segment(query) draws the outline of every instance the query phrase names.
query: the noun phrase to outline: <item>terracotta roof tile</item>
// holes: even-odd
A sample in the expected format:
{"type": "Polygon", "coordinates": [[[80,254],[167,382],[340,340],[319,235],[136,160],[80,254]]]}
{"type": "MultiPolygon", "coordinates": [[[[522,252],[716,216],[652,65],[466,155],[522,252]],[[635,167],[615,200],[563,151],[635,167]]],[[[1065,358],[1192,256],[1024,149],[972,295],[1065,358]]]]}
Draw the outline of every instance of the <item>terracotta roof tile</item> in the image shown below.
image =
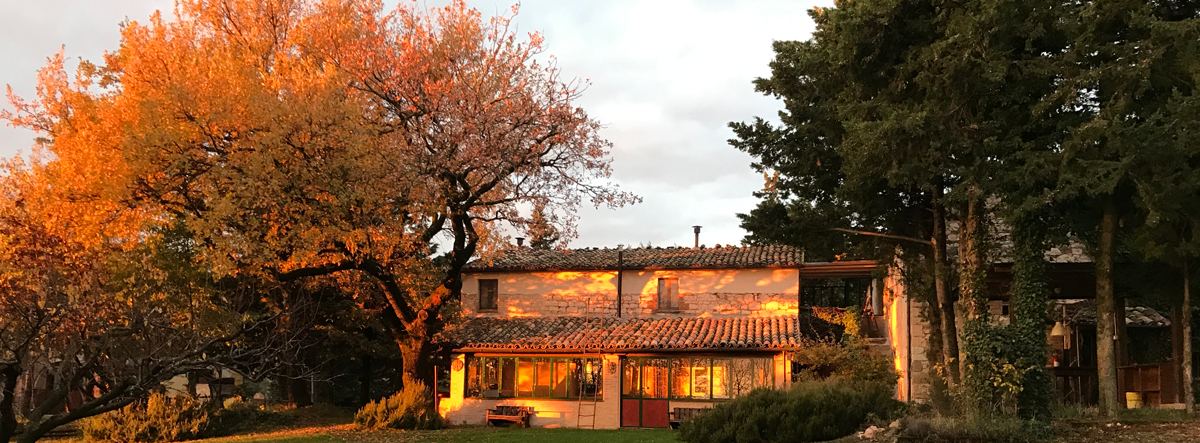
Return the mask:
{"type": "MultiPolygon", "coordinates": [[[[662,268],[660,269],[794,267],[802,264],[802,249],[790,246],[736,246],[689,248],[678,247],[630,248],[623,249],[624,269],[662,268]]],[[[479,259],[467,264],[465,271],[566,270],[616,270],[618,262],[618,249],[592,248],[557,250],[544,250],[525,247],[504,251],[501,256],[489,260],[479,259]]]]}
{"type": "Polygon", "coordinates": [[[589,320],[582,317],[544,317],[503,319],[487,317],[470,319],[459,326],[440,335],[438,341],[464,350],[529,351],[545,352],[560,351],[650,351],[719,349],[770,350],[792,349],[798,346],[802,338],[817,338],[840,334],[840,328],[812,316],[796,316],[715,318],[640,318],[605,321],[602,326],[596,317],[589,320]]]}

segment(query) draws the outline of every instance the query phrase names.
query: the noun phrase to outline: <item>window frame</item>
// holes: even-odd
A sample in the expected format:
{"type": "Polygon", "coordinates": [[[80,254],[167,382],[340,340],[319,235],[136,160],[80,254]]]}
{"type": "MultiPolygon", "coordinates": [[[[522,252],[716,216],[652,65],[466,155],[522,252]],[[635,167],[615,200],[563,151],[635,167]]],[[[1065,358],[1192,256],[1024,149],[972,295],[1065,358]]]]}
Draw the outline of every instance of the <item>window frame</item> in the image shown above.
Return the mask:
{"type": "Polygon", "coordinates": [[[706,401],[719,402],[728,401],[761,387],[774,388],[776,375],[773,356],[709,356],[677,355],[675,356],[629,356],[622,358],[620,372],[621,399],[629,399],[687,401],[706,401]],[[662,367],[666,375],[667,387],[665,388],[666,396],[646,396],[643,380],[645,376],[643,369],[646,360],[666,360],[666,366],[662,367]],[[752,385],[747,390],[735,389],[733,369],[737,360],[744,360],[746,366],[750,367],[752,385]],[[724,362],[723,379],[725,384],[722,398],[714,398],[713,393],[715,375],[713,371],[715,362],[724,362]],[[679,386],[675,376],[677,370],[686,369],[677,364],[685,361],[689,364],[686,367],[687,380],[686,395],[679,395],[676,391],[679,386]],[[706,370],[706,393],[702,396],[695,395],[696,377],[697,369],[706,370]],[[626,372],[631,363],[636,365],[638,378],[636,387],[627,385],[626,372]],[[695,365],[696,362],[707,362],[703,368],[695,365]],[[760,373],[757,369],[766,369],[761,372],[762,380],[757,377],[760,373]]]}
{"type": "Polygon", "coordinates": [[[478,303],[477,305],[479,312],[498,312],[498,302],[499,294],[498,279],[478,279],[478,303]],[[490,284],[490,305],[485,306],[485,283],[490,284]]]}
{"type": "Polygon", "coordinates": [[[669,313],[676,313],[680,312],[679,301],[679,277],[659,277],[656,300],[656,312],[669,313]],[[664,299],[664,284],[666,283],[667,295],[664,299]]]}
{"type": "Polygon", "coordinates": [[[466,355],[464,397],[493,400],[502,399],[578,400],[582,394],[586,399],[592,397],[589,387],[594,388],[596,400],[602,400],[604,392],[603,386],[604,378],[603,371],[604,363],[603,358],[576,356],[512,355],[466,355]],[[539,366],[548,367],[550,384],[548,396],[538,395],[538,381],[541,377],[539,366]],[[489,361],[494,361],[496,386],[495,395],[486,395],[487,391],[492,391],[484,381],[487,376],[485,368],[489,361]],[[522,391],[520,374],[523,362],[531,364],[530,373],[531,391],[522,391]],[[560,390],[555,389],[555,381],[559,379],[558,372],[565,368],[566,374],[564,381],[566,389],[560,390]],[[511,382],[512,386],[506,388],[503,371],[507,364],[513,369],[511,382]],[[594,382],[585,383],[580,379],[589,375],[594,377],[594,382]],[[590,361],[592,368],[590,372],[586,369],[590,361]],[[557,394],[565,391],[565,395],[557,394]]]}

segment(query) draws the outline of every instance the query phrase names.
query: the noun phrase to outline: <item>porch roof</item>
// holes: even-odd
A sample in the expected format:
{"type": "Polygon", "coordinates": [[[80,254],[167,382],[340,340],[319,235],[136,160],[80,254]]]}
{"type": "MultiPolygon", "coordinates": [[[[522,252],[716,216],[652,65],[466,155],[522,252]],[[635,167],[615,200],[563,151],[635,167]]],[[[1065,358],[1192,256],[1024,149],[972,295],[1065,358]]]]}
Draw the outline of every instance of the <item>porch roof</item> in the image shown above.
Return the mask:
{"type": "MultiPolygon", "coordinates": [[[[1067,320],[1074,323],[1092,325],[1096,325],[1097,309],[1095,299],[1069,299],[1065,300],[1054,300],[1051,312],[1052,320],[1067,320]]],[[[1126,305],[1125,310],[1125,323],[1129,327],[1164,328],[1171,326],[1171,320],[1151,307],[1131,305],[1126,305]]]]}
{"type": "Polygon", "coordinates": [[[602,326],[599,319],[579,317],[474,318],[442,334],[439,341],[463,352],[581,352],[609,351],[613,352],[698,351],[706,350],[713,351],[790,350],[801,346],[803,338],[820,338],[840,333],[841,327],[809,315],[769,317],[695,317],[606,319],[602,326]]]}

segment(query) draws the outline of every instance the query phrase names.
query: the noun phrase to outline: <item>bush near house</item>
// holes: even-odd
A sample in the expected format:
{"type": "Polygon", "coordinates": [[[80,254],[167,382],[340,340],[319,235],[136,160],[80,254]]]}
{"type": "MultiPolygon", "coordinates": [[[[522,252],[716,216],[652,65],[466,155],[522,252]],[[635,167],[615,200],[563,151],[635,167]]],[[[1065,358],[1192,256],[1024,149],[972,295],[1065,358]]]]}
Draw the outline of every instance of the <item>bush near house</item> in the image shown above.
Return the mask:
{"type": "Polygon", "coordinates": [[[355,423],[365,428],[372,429],[390,428],[395,429],[437,429],[442,427],[442,419],[433,408],[432,393],[422,382],[405,386],[400,392],[377,402],[373,401],[364,406],[355,416],[355,423]]]}
{"type": "Polygon", "coordinates": [[[830,440],[848,435],[856,431],[868,420],[883,420],[900,414],[905,406],[892,398],[892,389],[884,383],[843,380],[797,382],[790,390],[759,389],[729,402],[718,405],[711,411],[683,424],[679,436],[680,440],[689,443],[743,443],[788,441],[805,442],[830,440]]]}
{"type": "Polygon", "coordinates": [[[808,340],[791,357],[800,369],[792,376],[798,381],[834,378],[844,380],[880,383],[894,387],[898,379],[898,375],[893,368],[891,359],[887,356],[871,353],[865,342],[855,337],[848,337],[841,342],[830,340],[808,340]]]}
{"type": "Polygon", "coordinates": [[[152,393],[145,403],[133,403],[121,409],[81,420],[80,424],[85,440],[99,442],[134,443],[158,443],[178,441],[198,438],[209,423],[209,415],[205,405],[193,397],[181,395],[171,398],[161,393],[152,393]]]}
{"type": "Polygon", "coordinates": [[[85,440],[95,442],[132,443],[160,443],[226,436],[242,432],[289,426],[295,422],[295,415],[290,411],[270,410],[245,403],[240,397],[229,398],[221,405],[201,402],[193,397],[181,395],[172,398],[160,393],[154,393],[143,403],[131,404],[122,409],[81,420],[81,427],[85,440]]]}

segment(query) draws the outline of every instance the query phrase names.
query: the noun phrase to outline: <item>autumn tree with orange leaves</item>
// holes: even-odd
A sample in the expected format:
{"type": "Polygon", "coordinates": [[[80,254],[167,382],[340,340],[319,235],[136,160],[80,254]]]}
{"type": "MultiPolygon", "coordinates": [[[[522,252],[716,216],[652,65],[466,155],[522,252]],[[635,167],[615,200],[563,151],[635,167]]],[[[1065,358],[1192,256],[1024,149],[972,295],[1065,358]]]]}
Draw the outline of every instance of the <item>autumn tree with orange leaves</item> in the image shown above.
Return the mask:
{"type": "MultiPolygon", "coordinates": [[[[135,238],[87,237],[86,232],[102,236],[106,229],[90,227],[87,218],[65,218],[79,202],[61,199],[56,189],[48,186],[54,170],[42,164],[12,160],[0,166],[6,174],[0,175],[0,442],[31,443],[64,424],[120,408],[138,400],[174,376],[192,371],[271,361],[271,353],[288,351],[286,336],[275,333],[280,315],[241,312],[215,300],[208,274],[194,266],[192,240],[173,231],[170,226],[143,231],[135,238]]],[[[219,294],[227,299],[239,293],[226,289],[219,294]]]]}
{"type": "Polygon", "coordinates": [[[168,220],[182,220],[200,248],[202,261],[219,275],[253,276],[286,284],[314,277],[348,275],[347,282],[368,282],[384,308],[379,312],[403,354],[405,380],[429,380],[433,337],[444,328],[462,289],[461,269],[473,257],[487,254],[507,230],[526,231],[535,206],[551,213],[565,239],[573,235],[575,210],[584,202],[615,207],[639,200],[610,183],[609,143],[598,136],[599,124],[574,104],[583,84],[562,79],[557,68],[542,59],[543,40],[537,33],[521,39],[511,27],[511,16],[486,18],[460,1],[428,12],[408,2],[388,13],[374,0],[315,1],[184,0],[169,19],[156,14],[148,22],[124,24],[121,46],[96,65],[83,63],[71,82],[54,63],[40,76],[42,94],[33,102],[15,101],[11,121],[47,134],[46,148],[64,168],[78,171],[63,188],[77,200],[129,208],[144,228],[168,220]],[[433,262],[439,245],[445,246],[444,261],[433,262]]]}

